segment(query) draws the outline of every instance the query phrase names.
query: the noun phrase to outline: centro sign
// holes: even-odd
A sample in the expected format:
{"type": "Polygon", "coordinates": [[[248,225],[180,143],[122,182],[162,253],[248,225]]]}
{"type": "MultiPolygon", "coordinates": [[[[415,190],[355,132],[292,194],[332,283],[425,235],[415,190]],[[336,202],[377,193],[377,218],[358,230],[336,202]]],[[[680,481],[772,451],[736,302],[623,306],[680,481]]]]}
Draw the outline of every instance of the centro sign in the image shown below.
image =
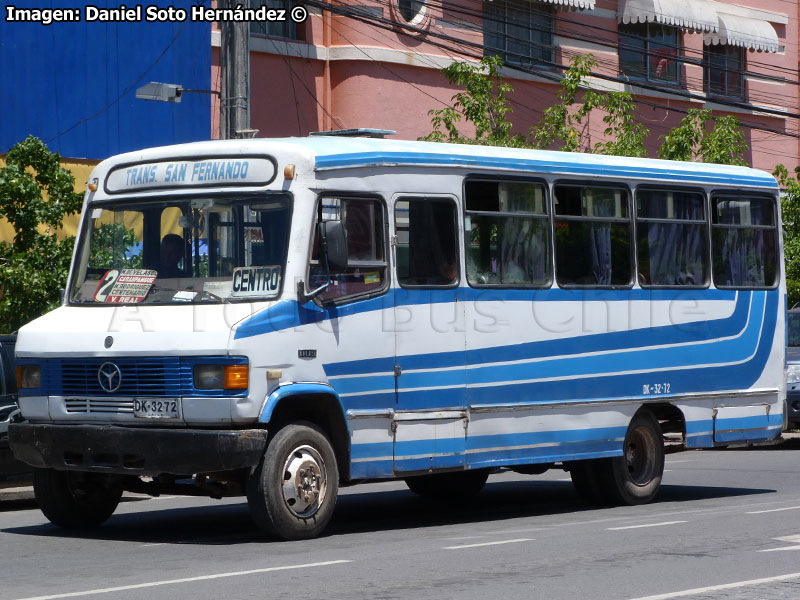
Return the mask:
{"type": "Polygon", "coordinates": [[[107,176],[105,182],[105,192],[110,193],[155,189],[164,189],[197,186],[247,185],[257,186],[266,185],[274,179],[276,172],[275,162],[270,158],[242,157],[211,157],[197,160],[169,161],[129,164],[112,169],[107,176]]]}

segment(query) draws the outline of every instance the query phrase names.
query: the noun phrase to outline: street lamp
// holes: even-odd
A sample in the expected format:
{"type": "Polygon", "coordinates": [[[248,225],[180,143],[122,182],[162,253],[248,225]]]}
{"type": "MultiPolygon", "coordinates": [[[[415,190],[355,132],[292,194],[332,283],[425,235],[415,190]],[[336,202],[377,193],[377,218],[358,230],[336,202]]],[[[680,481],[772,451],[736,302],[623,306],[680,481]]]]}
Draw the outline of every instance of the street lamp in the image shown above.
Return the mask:
{"type": "Polygon", "coordinates": [[[150,82],[136,90],[136,98],[146,100],[180,103],[184,93],[200,93],[220,95],[220,92],[215,90],[206,90],[186,89],[177,84],[154,82],[150,82]]]}

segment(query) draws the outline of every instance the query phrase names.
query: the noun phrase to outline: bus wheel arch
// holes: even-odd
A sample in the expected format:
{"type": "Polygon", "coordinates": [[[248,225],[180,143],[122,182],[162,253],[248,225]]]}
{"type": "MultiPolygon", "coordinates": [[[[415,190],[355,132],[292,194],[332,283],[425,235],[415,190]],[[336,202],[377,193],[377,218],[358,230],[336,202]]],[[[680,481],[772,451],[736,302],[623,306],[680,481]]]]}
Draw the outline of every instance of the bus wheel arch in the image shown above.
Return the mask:
{"type": "MultiPolygon", "coordinates": [[[[350,480],[350,436],[341,402],[330,387],[319,384],[314,390],[296,391],[286,389],[294,386],[286,386],[279,395],[273,392],[267,400],[260,420],[266,423],[270,440],[281,429],[290,424],[304,421],[312,424],[322,430],[329,439],[336,457],[339,480],[344,483],[350,480]]],[[[309,387],[304,383],[304,388],[309,387]]]]}

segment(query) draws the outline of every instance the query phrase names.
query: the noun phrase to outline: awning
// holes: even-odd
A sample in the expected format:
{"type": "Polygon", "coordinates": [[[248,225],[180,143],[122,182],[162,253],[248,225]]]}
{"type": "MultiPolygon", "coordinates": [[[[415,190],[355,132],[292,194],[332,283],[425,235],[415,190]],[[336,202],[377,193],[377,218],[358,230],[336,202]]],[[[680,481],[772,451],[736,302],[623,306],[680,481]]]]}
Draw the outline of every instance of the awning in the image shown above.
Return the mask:
{"type": "Polygon", "coordinates": [[[718,28],[718,22],[717,13],[711,5],[704,0],[620,0],[618,11],[618,22],[626,24],[651,22],[673,26],[690,31],[716,32],[718,28]]]}
{"type": "Polygon", "coordinates": [[[779,52],[779,42],[777,34],[773,26],[768,21],[743,17],[720,12],[718,13],[719,25],[717,33],[707,33],[704,37],[704,44],[709,45],[726,44],[759,51],[779,52]]]}
{"type": "Polygon", "coordinates": [[[590,10],[594,9],[596,0],[539,0],[542,2],[549,4],[566,7],[572,9],[590,10]]]}

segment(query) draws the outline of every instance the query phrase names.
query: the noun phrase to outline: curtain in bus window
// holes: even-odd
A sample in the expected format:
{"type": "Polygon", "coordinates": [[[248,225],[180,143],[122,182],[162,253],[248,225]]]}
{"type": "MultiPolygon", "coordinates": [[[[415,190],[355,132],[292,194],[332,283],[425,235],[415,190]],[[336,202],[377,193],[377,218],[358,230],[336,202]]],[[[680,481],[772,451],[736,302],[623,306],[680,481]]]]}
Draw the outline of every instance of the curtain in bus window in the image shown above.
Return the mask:
{"type": "Polygon", "coordinates": [[[730,226],[728,227],[715,227],[713,234],[714,260],[714,276],[718,285],[738,287],[767,287],[773,285],[776,279],[776,257],[777,237],[771,205],[768,200],[726,199],[715,201],[714,224],[730,226]]]}
{"type": "MultiPolygon", "coordinates": [[[[542,283],[546,282],[546,221],[520,217],[504,217],[497,229],[503,232],[500,236],[500,282],[508,284],[542,283]]],[[[543,191],[540,185],[505,182],[498,185],[499,207],[500,212],[544,214],[543,191]]]]}
{"type": "MultiPolygon", "coordinates": [[[[702,285],[705,281],[705,226],[698,223],[678,223],[640,222],[638,227],[646,232],[646,236],[638,236],[643,244],[646,237],[647,248],[640,248],[640,265],[642,269],[645,283],[652,285],[702,285]]],[[[639,215],[648,218],[694,220],[703,220],[702,195],[677,192],[640,192],[646,205],[639,215]]]]}
{"type": "MultiPolygon", "coordinates": [[[[611,225],[607,223],[592,223],[590,231],[590,247],[592,270],[597,285],[611,285],[612,273],[611,246],[611,225]]],[[[585,190],[587,211],[590,216],[603,217],[614,217],[616,214],[613,197],[609,197],[607,192],[599,190],[585,190]]]]}

